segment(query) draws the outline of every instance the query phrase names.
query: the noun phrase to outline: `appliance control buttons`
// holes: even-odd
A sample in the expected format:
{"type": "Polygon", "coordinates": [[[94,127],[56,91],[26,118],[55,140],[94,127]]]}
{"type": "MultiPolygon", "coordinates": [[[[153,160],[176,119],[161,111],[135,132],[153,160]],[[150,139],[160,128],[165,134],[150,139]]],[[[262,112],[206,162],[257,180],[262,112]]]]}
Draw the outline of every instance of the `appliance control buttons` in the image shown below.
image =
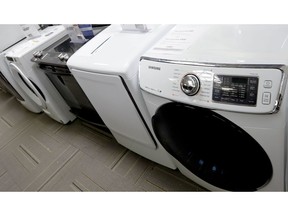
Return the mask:
{"type": "Polygon", "coordinates": [[[36,58],[40,58],[43,54],[43,52],[41,51],[35,51],[34,53],[33,51],[33,56],[36,58]]]}
{"type": "Polygon", "coordinates": [[[262,96],[262,104],[265,105],[269,105],[271,101],[271,93],[269,92],[264,92],[262,96]]]}
{"type": "Polygon", "coordinates": [[[33,51],[33,55],[36,59],[37,55],[37,52],[39,51],[35,51],[34,53],[33,51]]]}
{"type": "Polygon", "coordinates": [[[37,53],[37,57],[39,58],[42,57],[43,53],[44,52],[40,51],[37,53]]]}
{"type": "Polygon", "coordinates": [[[190,74],[186,74],[182,79],[180,84],[181,88],[181,89],[186,95],[191,96],[196,95],[198,92],[200,88],[200,83],[199,79],[196,75],[190,74]]]}
{"type": "Polygon", "coordinates": [[[64,59],[66,62],[69,58],[69,55],[68,54],[64,54],[64,59]]]}
{"type": "Polygon", "coordinates": [[[66,54],[60,53],[58,56],[58,58],[62,61],[67,61],[69,59],[69,55],[65,53],[66,54]]]}
{"type": "Polygon", "coordinates": [[[58,56],[58,57],[62,62],[64,60],[64,56],[61,52],[58,56]]]}
{"type": "Polygon", "coordinates": [[[263,86],[265,88],[272,88],[272,81],[270,80],[265,80],[263,86]]]}

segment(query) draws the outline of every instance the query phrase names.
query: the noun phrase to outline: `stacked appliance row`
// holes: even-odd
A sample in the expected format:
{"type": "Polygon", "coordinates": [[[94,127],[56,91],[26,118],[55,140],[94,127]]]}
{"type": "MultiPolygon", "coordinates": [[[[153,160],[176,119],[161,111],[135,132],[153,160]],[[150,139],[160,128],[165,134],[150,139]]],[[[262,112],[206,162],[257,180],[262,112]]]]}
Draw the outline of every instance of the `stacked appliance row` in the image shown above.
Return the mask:
{"type": "Polygon", "coordinates": [[[286,93],[288,46],[286,40],[288,33],[288,25],[239,25],[212,26],[204,25],[111,25],[85,44],[79,45],[71,43],[63,26],[53,26],[41,31],[41,36],[32,40],[26,39],[3,54],[1,65],[6,65],[4,76],[18,94],[14,93],[17,99],[31,111],[36,113],[43,111],[57,121],[65,124],[72,121],[77,117],[93,125],[107,129],[121,145],[147,158],[172,169],[178,169],[189,178],[210,190],[249,191],[265,190],[270,191],[287,191],[287,129],[286,125],[288,108],[286,93]]]}
{"type": "MultiPolygon", "coordinates": [[[[96,126],[100,125],[102,130],[109,131],[95,110],[92,106],[82,90],[77,83],[71,76],[66,64],[69,57],[68,54],[72,54],[85,43],[70,43],[70,39],[65,27],[61,25],[51,26],[39,31],[39,36],[31,39],[26,38],[21,30],[19,25],[1,25],[1,48],[4,47],[0,57],[1,77],[2,85],[10,92],[29,110],[35,113],[39,113],[43,112],[53,119],[60,123],[65,124],[72,122],[77,117],[91,124],[97,122],[96,126]],[[51,78],[49,73],[44,73],[49,70],[56,74],[58,83],[63,83],[61,92],[58,86],[51,78]],[[69,76],[69,83],[74,94],[65,94],[68,88],[63,81],[69,76]],[[63,72],[63,79],[59,74],[63,72]],[[75,101],[75,96],[79,100],[75,101]],[[84,112],[86,116],[82,118],[84,112]],[[60,59],[58,55],[62,54],[60,59]],[[74,109],[76,105],[78,110],[74,109]]],[[[107,25],[102,25],[101,29],[107,27],[107,25]]]]}

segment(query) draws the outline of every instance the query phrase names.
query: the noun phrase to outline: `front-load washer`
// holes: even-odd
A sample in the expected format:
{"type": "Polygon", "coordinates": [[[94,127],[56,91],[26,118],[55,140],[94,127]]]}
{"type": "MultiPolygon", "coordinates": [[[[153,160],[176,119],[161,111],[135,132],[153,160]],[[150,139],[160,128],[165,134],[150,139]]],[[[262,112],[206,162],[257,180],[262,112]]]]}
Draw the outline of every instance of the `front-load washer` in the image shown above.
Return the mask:
{"type": "Polygon", "coordinates": [[[5,61],[5,54],[11,49],[15,46],[20,44],[27,40],[19,25],[0,25],[0,81],[3,85],[10,93],[14,95],[17,100],[26,108],[30,111],[35,113],[39,113],[43,111],[42,110],[40,106],[39,106],[29,98],[29,97],[20,87],[15,81],[12,77],[7,64],[5,61]]]}
{"type": "Polygon", "coordinates": [[[42,50],[50,46],[67,35],[65,28],[61,25],[57,26],[52,26],[47,28],[40,32],[42,36],[32,39],[31,39],[14,47],[8,52],[6,53],[5,58],[6,62],[8,63],[9,69],[14,79],[17,83],[34,102],[39,105],[46,114],[55,120],[61,123],[65,124],[73,121],[76,117],[69,111],[70,109],[69,107],[56,89],[47,77],[42,73],[37,70],[40,70],[34,62],[31,62],[31,58],[33,57],[33,53],[38,50],[42,50]]]}
{"type": "Polygon", "coordinates": [[[171,168],[176,168],[170,157],[161,145],[157,144],[148,121],[148,113],[140,89],[138,79],[138,63],[141,55],[161,37],[173,27],[172,25],[147,25],[147,28],[141,28],[138,32],[136,24],[135,29],[131,30],[127,28],[122,29],[122,25],[111,25],[104,30],[88,42],[69,58],[67,64],[71,72],[104,122],[118,142],[129,149],[149,159],[171,168]]]}
{"type": "Polygon", "coordinates": [[[33,101],[21,88],[16,82],[13,78],[11,73],[10,72],[7,64],[5,61],[5,56],[4,58],[5,52],[5,51],[1,53],[0,54],[0,81],[2,81],[2,82],[10,92],[10,93],[14,95],[17,100],[18,101],[26,108],[30,111],[36,113],[40,113],[42,112],[42,108],[33,101]]]}
{"type": "Polygon", "coordinates": [[[139,73],[140,85],[150,116],[155,134],[162,145],[173,158],[180,171],[192,180],[210,190],[243,191],[287,191],[287,185],[287,98],[288,30],[288,25],[217,25],[211,26],[205,25],[195,26],[177,25],[154,46],[141,57],[139,73]]]}

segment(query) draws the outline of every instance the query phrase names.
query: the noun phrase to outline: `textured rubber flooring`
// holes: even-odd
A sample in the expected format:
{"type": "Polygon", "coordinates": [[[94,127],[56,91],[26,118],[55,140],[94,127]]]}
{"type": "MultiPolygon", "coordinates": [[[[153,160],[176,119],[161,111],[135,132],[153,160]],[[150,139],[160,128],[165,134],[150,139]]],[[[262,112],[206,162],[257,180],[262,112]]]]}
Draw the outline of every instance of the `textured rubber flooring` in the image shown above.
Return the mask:
{"type": "Polygon", "coordinates": [[[84,125],[78,120],[68,125],[62,125],[43,114],[35,114],[28,111],[13,97],[10,94],[0,91],[0,191],[201,191],[205,190],[184,176],[178,170],[171,170],[146,159],[134,153],[117,143],[114,138],[98,132],[84,125]]]}

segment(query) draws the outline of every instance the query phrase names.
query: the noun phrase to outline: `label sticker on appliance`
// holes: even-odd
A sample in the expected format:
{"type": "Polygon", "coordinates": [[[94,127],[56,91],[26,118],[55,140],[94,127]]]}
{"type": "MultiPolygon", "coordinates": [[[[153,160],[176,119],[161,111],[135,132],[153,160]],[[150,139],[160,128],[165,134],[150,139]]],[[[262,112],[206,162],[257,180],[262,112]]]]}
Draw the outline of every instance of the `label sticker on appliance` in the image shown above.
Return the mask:
{"type": "Polygon", "coordinates": [[[177,25],[150,51],[154,53],[169,54],[176,54],[174,55],[180,54],[188,48],[189,48],[193,40],[193,37],[195,29],[193,26],[189,25],[177,25]]]}

